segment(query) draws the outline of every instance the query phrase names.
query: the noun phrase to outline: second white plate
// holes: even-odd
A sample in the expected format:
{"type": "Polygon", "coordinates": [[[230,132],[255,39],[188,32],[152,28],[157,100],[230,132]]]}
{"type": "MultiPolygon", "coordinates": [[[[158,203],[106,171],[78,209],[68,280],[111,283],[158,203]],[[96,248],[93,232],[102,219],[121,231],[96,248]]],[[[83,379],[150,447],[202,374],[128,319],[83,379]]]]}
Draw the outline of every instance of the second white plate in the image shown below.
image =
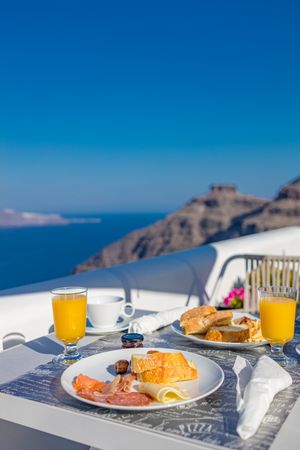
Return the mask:
{"type": "MultiPolygon", "coordinates": [[[[224,342],[210,341],[202,338],[196,335],[185,335],[180,325],[179,321],[175,321],[171,326],[172,330],[179,335],[189,340],[199,344],[207,347],[220,348],[230,348],[234,349],[253,348],[262,346],[267,344],[267,341],[257,342],[243,342],[239,343],[235,342],[224,342]]],[[[241,313],[233,312],[233,319],[236,319],[245,316],[249,317],[253,319],[257,319],[257,317],[247,313],[241,313]]]]}

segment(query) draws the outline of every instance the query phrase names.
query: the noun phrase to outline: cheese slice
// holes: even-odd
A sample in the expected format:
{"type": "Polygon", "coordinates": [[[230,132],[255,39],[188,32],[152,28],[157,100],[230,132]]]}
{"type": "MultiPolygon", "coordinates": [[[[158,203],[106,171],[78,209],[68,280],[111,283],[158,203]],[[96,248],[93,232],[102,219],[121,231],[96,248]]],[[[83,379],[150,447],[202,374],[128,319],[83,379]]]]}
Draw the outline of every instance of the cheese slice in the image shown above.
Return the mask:
{"type": "Polygon", "coordinates": [[[182,400],[186,400],[190,398],[190,397],[186,390],[181,389],[177,385],[173,384],[165,384],[143,383],[139,383],[138,388],[139,392],[147,394],[157,401],[164,404],[182,400]]]}

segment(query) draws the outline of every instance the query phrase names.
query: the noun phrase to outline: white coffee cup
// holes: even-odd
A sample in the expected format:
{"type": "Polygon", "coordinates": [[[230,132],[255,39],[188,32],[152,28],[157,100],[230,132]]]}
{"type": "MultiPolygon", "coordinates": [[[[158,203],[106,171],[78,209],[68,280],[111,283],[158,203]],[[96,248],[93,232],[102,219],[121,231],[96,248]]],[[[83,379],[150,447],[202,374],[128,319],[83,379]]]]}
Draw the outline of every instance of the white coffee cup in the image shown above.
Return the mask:
{"type": "Polygon", "coordinates": [[[129,318],[134,315],[135,309],[131,303],[127,303],[124,298],[116,296],[104,295],[99,295],[95,296],[88,297],[87,306],[87,312],[88,318],[94,328],[107,329],[113,328],[116,324],[120,316],[124,318],[129,318]],[[129,313],[125,310],[130,308],[129,313]]]}

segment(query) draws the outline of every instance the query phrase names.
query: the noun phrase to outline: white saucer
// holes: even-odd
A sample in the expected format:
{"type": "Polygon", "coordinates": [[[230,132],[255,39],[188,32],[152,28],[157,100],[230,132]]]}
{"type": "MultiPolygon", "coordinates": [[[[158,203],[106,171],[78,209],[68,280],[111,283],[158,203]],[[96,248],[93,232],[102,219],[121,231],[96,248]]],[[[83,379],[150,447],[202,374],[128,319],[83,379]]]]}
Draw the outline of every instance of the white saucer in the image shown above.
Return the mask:
{"type": "Polygon", "coordinates": [[[89,335],[100,335],[117,333],[123,331],[127,330],[130,322],[133,318],[134,317],[127,318],[119,317],[117,324],[113,327],[111,328],[105,328],[105,329],[93,327],[94,326],[86,326],[86,334],[89,335]]]}

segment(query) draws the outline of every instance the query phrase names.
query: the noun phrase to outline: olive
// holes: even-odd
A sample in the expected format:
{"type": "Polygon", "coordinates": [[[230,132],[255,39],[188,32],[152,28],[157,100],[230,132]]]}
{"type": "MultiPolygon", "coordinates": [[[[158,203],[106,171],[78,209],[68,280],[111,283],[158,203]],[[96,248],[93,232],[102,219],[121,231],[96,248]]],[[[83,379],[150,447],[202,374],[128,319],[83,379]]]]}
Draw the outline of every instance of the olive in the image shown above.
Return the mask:
{"type": "Polygon", "coordinates": [[[120,360],[115,363],[115,370],[116,374],[125,374],[127,371],[129,366],[129,362],[126,360],[120,360]]]}

